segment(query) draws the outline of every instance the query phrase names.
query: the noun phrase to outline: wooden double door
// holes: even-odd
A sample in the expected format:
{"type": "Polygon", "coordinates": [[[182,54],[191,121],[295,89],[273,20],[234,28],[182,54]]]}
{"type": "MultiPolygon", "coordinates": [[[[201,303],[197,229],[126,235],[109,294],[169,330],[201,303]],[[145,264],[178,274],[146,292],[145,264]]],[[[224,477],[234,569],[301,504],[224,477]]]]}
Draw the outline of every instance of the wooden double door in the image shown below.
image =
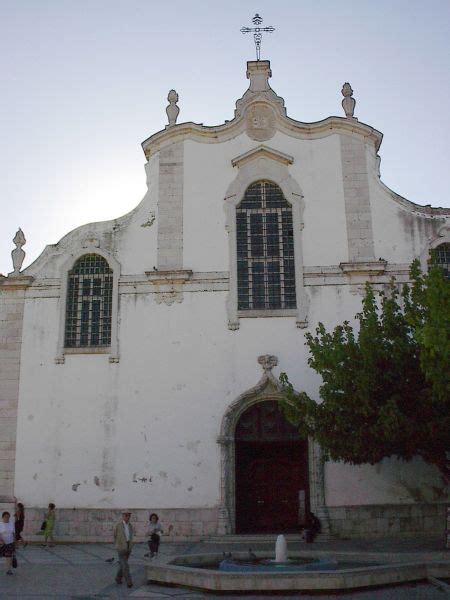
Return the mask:
{"type": "Polygon", "coordinates": [[[297,532],[304,523],[306,513],[309,508],[307,441],[302,440],[296,428],[287,422],[275,401],[265,401],[252,406],[242,415],[235,432],[236,514],[236,533],[278,533],[297,532]]]}

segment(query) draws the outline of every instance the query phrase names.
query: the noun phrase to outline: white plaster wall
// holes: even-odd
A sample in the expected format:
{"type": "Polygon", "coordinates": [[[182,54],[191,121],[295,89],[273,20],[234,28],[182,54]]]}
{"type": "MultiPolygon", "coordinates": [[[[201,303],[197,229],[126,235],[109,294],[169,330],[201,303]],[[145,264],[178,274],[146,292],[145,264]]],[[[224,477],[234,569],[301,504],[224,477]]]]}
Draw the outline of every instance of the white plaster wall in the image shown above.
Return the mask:
{"type": "Polygon", "coordinates": [[[154,155],[145,166],[146,171],[148,191],[142,200],[133,212],[129,224],[118,228],[115,233],[114,248],[115,256],[121,264],[121,274],[128,274],[142,273],[146,271],[151,271],[156,264],[157,242],[157,213],[159,170],[159,155],[154,155]],[[151,226],[146,224],[153,221],[151,226]]]}
{"type": "Polygon", "coordinates": [[[289,168],[292,177],[298,181],[304,196],[304,228],[302,233],[303,243],[303,266],[334,265],[347,261],[348,253],[347,237],[343,190],[341,158],[339,136],[335,134],[325,137],[312,140],[301,140],[278,133],[273,138],[275,148],[294,157],[294,163],[289,168]]]}
{"type": "Polygon", "coordinates": [[[224,197],[228,186],[235,176],[231,162],[232,158],[246,151],[245,141],[249,138],[245,134],[221,144],[203,144],[189,140],[185,142],[184,153],[183,220],[183,267],[199,271],[228,271],[228,237],[225,227],[224,197]]]}
{"type": "Polygon", "coordinates": [[[114,367],[107,362],[107,355],[69,356],[65,365],[56,365],[54,361],[57,347],[57,333],[52,326],[55,316],[59,311],[59,302],[55,299],[27,300],[25,311],[24,342],[22,351],[23,371],[20,388],[16,464],[16,495],[20,495],[28,505],[45,505],[50,501],[55,501],[60,507],[81,506],[90,506],[92,502],[102,505],[104,493],[93,483],[94,476],[102,473],[101,468],[103,461],[108,458],[111,438],[108,434],[107,406],[114,402],[116,385],[114,367]],[[91,484],[92,494],[86,494],[85,490],[91,484]],[[81,484],[74,493],[71,485],[81,484]]]}
{"type": "MultiPolygon", "coordinates": [[[[43,505],[53,500],[60,507],[119,507],[127,503],[137,507],[194,507],[213,506],[219,502],[219,447],[216,441],[225,410],[242,392],[254,386],[263,374],[256,358],[262,353],[276,353],[280,359],[280,367],[292,373],[306,363],[303,332],[295,327],[294,319],[243,320],[241,331],[232,332],[226,328],[225,293],[185,294],[184,302],[170,307],[156,304],[151,295],[123,295],[121,299],[121,362],[110,365],[107,355],[67,355],[65,365],[54,364],[57,335],[47,335],[59,303],[53,299],[28,300],[25,314],[25,336],[22,356],[24,376],[21,383],[16,472],[16,492],[29,505],[43,505]],[[152,483],[139,481],[141,477],[152,478],[152,483]],[[40,358],[36,361],[37,345],[40,358]]],[[[307,375],[296,377],[312,390],[314,375],[309,369],[307,375]]]]}
{"type": "Polygon", "coordinates": [[[52,326],[60,307],[57,299],[28,299],[26,303],[18,430],[16,492],[29,505],[43,505],[53,500],[61,507],[80,506],[117,507],[131,502],[134,507],[159,506],[194,507],[215,505],[219,499],[219,450],[216,440],[223,414],[236,397],[257,383],[262,374],[256,358],[263,353],[277,354],[280,362],[278,371],[286,370],[296,385],[313,393],[318,379],[307,366],[303,331],[296,328],[293,318],[243,319],[240,331],[232,332],[226,328],[225,292],[205,293],[186,293],[182,304],[170,306],[156,304],[151,294],[124,294],[120,302],[121,361],[110,365],[107,355],[66,355],[65,365],[54,364],[58,336],[52,326]],[[132,482],[143,477],[152,478],[152,482],[132,482]]]}
{"type": "MultiPolygon", "coordinates": [[[[219,504],[219,447],[216,441],[223,415],[234,400],[257,383],[263,373],[256,359],[261,354],[275,354],[280,361],[275,373],[286,371],[295,387],[318,399],[319,378],[307,365],[308,352],[304,344],[304,330],[295,327],[295,317],[241,319],[239,331],[227,329],[226,292],[185,292],[182,304],[156,304],[152,294],[121,294],[119,310],[120,363],[110,364],[107,355],[67,355],[64,365],[56,365],[58,326],[62,302],[55,298],[34,298],[30,288],[25,304],[20,385],[16,471],[16,494],[28,505],[44,505],[53,500],[59,507],[173,507],[184,508],[213,506],[219,504]]],[[[184,238],[184,267],[199,271],[228,271],[228,244],[223,207],[224,194],[237,173],[230,160],[258,145],[243,134],[221,145],[185,141],[183,232],[184,238]]],[[[294,165],[288,168],[303,190],[305,206],[303,240],[304,265],[336,265],[348,257],[339,140],[337,134],[307,142],[278,133],[266,144],[295,157],[294,165]]],[[[121,264],[122,274],[139,274],[152,269],[156,259],[157,225],[142,227],[156,209],[158,160],[155,156],[148,165],[149,191],[141,203],[128,217],[112,222],[84,226],[62,239],[61,254],[50,248],[29,269],[28,273],[57,279],[70,253],[78,250],[86,235],[97,235],[121,264]]],[[[412,502],[418,497],[413,478],[423,476],[424,486],[435,486],[436,473],[411,465],[411,471],[392,463],[376,467],[327,466],[327,499],[331,505],[401,501],[412,502]]],[[[380,183],[370,180],[376,254],[391,261],[408,263],[415,250],[413,238],[408,238],[399,210],[380,183]]],[[[309,320],[312,330],[320,319],[328,328],[352,318],[362,305],[356,286],[307,286],[310,303],[309,320]]]]}
{"type": "MultiPolygon", "coordinates": [[[[185,293],[183,303],[170,306],[155,304],[152,294],[122,294],[120,302],[121,361],[110,365],[107,355],[67,355],[65,365],[55,365],[54,360],[58,338],[52,324],[60,309],[57,299],[28,299],[25,308],[16,471],[16,493],[28,505],[43,505],[53,500],[60,508],[81,507],[117,508],[125,505],[144,508],[149,506],[186,508],[214,506],[218,504],[220,470],[218,436],[222,417],[231,403],[241,394],[255,385],[263,374],[256,358],[265,353],[277,355],[279,362],[275,375],[285,370],[296,388],[318,398],[319,377],[307,366],[308,351],[304,344],[304,330],[296,328],[294,318],[241,319],[241,328],[235,332],[226,329],[225,292],[185,293]]],[[[395,495],[395,472],[387,471],[387,484],[383,473],[376,475],[377,467],[352,468],[334,465],[327,469],[328,498],[331,504],[376,502],[389,503],[395,495]],[[355,495],[345,491],[354,488],[362,492],[355,495]]],[[[330,327],[353,315],[359,307],[360,297],[352,294],[349,286],[338,288],[326,286],[313,293],[311,323],[321,319],[330,327]]],[[[411,502],[405,490],[398,497],[411,502]]]]}
{"type": "MultiPolygon", "coordinates": [[[[237,175],[237,168],[232,168],[231,159],[260,145],[243,134],[220,144],[201,143],[190,140],[185,141],[184,164],[184,189],[183,218],[184,267],[199,271],[228,271],[228,243],[223,205],[223,199],[229,185],[237,175]]],[[[278,132],[267,144],[294,157],[294,163],[289,169],[305,195],[304,265],[317,265],[336,264],[336,260],[346,260],[347,252],[346,230],[341,175],[339,137],[335,135],[313,140],[300,140],[278,132]]],[[[155,154],[146,166],[148,191],[141,202],[131,213],[113,221],[87,224],[69,233],[57,245],[67,253],[54,252],[54,247],[48,247],[38,259],[26,269],[26,274],[49,278],[59,277],[62,266],[71,250],[80,248],[87,237],[99,237],[102,248],[113,253],[121,264],[123,274],[141,273],[152,269],[156,262],[157,232],[157,221],[150,227],[143,227],[153,213],[157,215],[159,154],[155,154]]]]}
{"type": "Polygon", "coordinates": [[[406,463],[396,458],[387,458],[374,466],[366,465],[354,466],[342,463],[327,463],[325,470],[326,502],[328,506],[340,506],[384,504],[398,504],[416,502],[435,502],[448,500],[448,495],[437,468],[430,466],[418,458],[406,463]]]}
{"type": "MultiPolygon", "coordinates": [[[[230,164],[232,159],[260,145],[243,134],[220,144],[207,144],[189,140],[185,142],[184,163],[184,205],[183,210],[184,266],[197,271],[228,271],[228,239],[225,227],[224,198],[228,187],[238,174],[238,169],[230,164]]],[[[295,157],[289,171],[301,187],[305,202],[303,240],[304,265],[328,265],[346,261],[348,255],[341,168],[339,138],[335,135],[313,140],[301,140],[278,132],[265,145],[295,157]]]]}
{"type": "Polygon", "coordinates": [[[373,160],[369,154],[367,164],[372,166],[369,175],[369,185],[371,200],[372,225],[374,240],[375,258],[381,257],[393,263],[402,264],[410,264],[414,258],[420,256],[425,249],[429,247],[430,242],[437,237],[437,230],[444,221],[444,218],[426,216],[407,206],[407,202],[402,202],[396,199],[396,195],[379,180],[373,160]]]}
{"type": "Polygon", "coordinates": [[[343,320],[353,321],[356,314],[361,311],[361,307],[363,287],[348,284],[342,285],[307,286],[306,290],[310,300],[310,304],[308,313],[309,331],[314,333],[318,322],[322,322],[328,331],[332,329],[338,324],[342,324],[343,320]]]}

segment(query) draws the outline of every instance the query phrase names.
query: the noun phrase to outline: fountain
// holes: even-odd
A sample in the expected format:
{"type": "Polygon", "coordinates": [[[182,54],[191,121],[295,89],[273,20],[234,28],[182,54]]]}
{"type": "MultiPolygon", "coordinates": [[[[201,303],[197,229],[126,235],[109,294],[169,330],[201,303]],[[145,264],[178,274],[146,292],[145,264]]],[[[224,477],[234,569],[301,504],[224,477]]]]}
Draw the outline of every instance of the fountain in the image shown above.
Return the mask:
{"type": "Polygon", "coordinates": [[[287,563],[287,543],[286,539],[284,535],[281,534],[277,536],[275,548],[275,563],[287,563]]]}
{"type": "Polygon", "coordinates": [[[277,536],[275,547],[275,559],[259,558],[249,549],[249,554],[245,558],[229,555],[219,562],[218,567],[219,571],[230,572],[250,573],[267,572],[297,572],[320,571],[337,569],[337,560],[328,557],[316,558],[310,557],[306,558],[288,559],[287,552],[287,542],[285,536],[281,534],[277,536]]]}
{"type": "Polygon", "coordinates": [[[376,556],[367,556],[362,560],[361,553],[336,552],[332,558],[324,550],[290,552],[288,558],[287,543],[285,535],[278,535],[275,545],[275,558],[271,557],[264,551],[253,552],[250,547],[246,552],[240,551],[179,556],[170,558],[160,558],[147,567],[148,581],[163,584],[178,585],[211,591],[229,592],[284,591],[317,591],[346,590],[420,580],[432,576],[437,577],[448,576],[449,563],[429,562],[413,562],[403,563],[398,560],[386,565],[383,554],[376,556]]]}

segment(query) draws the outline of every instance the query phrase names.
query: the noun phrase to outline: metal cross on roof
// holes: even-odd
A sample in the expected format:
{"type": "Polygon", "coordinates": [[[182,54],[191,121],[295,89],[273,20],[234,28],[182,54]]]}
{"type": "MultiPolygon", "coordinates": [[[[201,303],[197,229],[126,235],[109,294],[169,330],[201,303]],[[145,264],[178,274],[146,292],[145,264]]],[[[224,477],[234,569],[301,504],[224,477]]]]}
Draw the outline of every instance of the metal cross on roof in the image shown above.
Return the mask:
{"type": "Polygon", "coordinates": [[[239,30],[243,33],[254,32],[254,41],[256,49],[256,53],[257,61],[261,60],[260,59],[260,50],[262,38],[262,33],[267,32],[271,33],[276,30],[273,26],[264,27],[260,27],[261,23],[263,22],[263,18],[259,14],[255,14],[254,18],[252,19],[252,23],[256,26],[252,28],[247,27],[243,27],[239,30]]]}

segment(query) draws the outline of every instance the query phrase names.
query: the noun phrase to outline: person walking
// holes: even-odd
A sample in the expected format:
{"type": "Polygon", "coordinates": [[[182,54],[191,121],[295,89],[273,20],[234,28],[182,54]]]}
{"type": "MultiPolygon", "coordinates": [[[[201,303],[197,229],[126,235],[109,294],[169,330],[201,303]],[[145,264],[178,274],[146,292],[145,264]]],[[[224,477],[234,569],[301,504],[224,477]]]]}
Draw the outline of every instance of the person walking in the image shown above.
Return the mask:
{"type": "Polygon", "coordinates": [[[15,541],[17,544],[22,543],[24,547],[28,544],[26,542],[22,536],[22,532],[24,528],[25,515],[25,511],[23,503],[17,502],[17,498],[14,496],[15,506],[15,511],[14,515],[15,523],[14,521],[15,531],[15,541]]]}
{"type": "Polygon", "coordinates": [[[5,556],[6,568],[6,575],[13,575],[12,566],[12,561],[15,551],[15,545],[14,541],[15,537],[15,527],[13,522],[10,522],[10,514],[7,510],[2,513],[2,519],[0,523],[0,556],[5,556]]]}
{"type": "Polygon", "coordinates": [[[44,529],[44,538],[45,544],[49,547],[53,547],[54,538],[53,536],[56,518],[56,512],[55,508],[56,508],[54,503],[49,503],[47,512],[44,517],[45,526],[44,529]]]}
{"type": "Polygon", "coordinates": [[[130,523],[131,511],[126,510],[122,512],[122,518],[120,522],[115,525],[113,533],[114,535],[114,543],[118,554],[119,566],[115,579],[116,583],[121,584],[124,577],[128,587],[130,589],[133,585],[129,570],[128,560],[132,549],[134,534],[134,529],[131,523],[130,523]]]}

